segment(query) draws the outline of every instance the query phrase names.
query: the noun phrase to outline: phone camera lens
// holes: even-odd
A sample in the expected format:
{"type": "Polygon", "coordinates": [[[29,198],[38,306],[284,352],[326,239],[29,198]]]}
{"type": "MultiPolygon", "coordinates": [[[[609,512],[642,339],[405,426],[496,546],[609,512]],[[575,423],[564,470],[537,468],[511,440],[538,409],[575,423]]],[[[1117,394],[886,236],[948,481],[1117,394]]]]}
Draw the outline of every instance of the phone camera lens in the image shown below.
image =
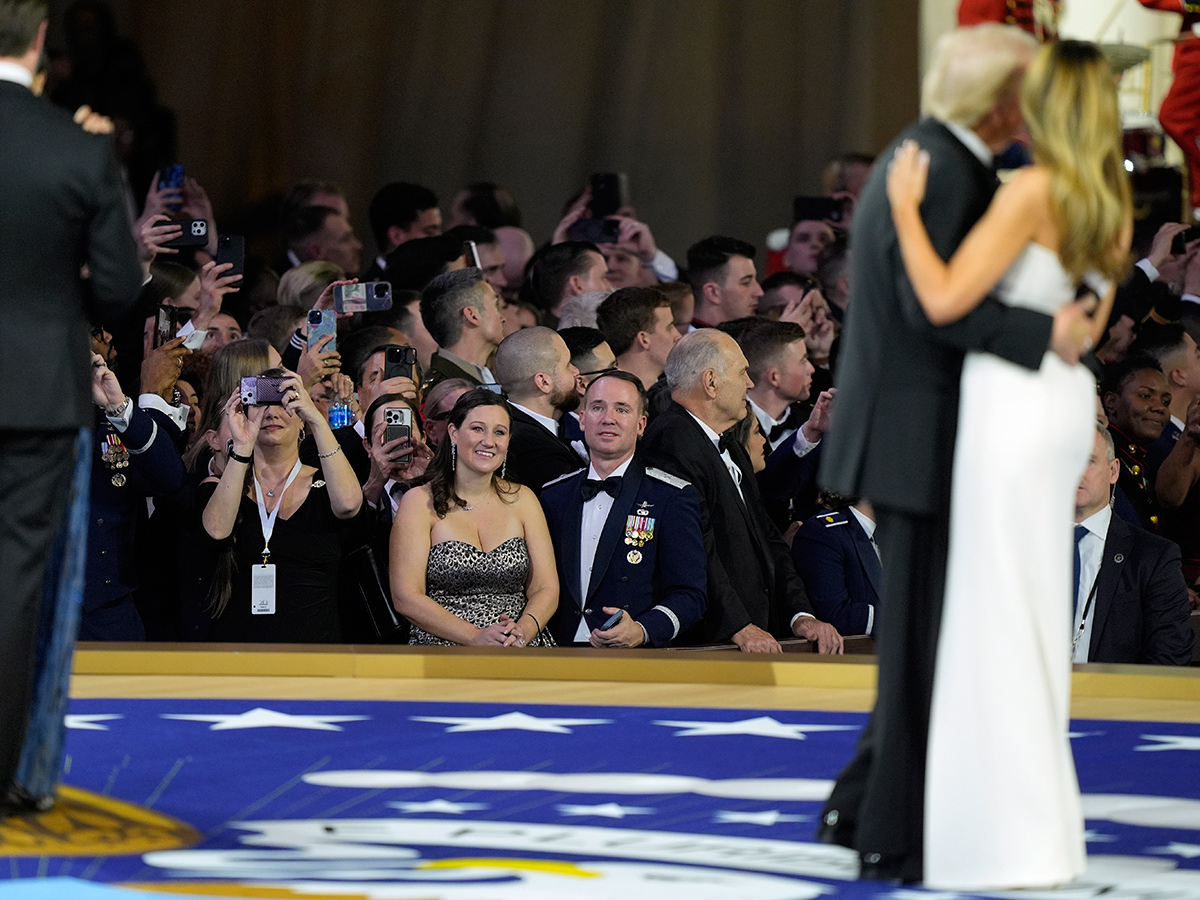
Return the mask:
{"type": "Polygon", "coordinates": [[[374,291],[377,298],[381,298],[387,296],[387,286],[381,283],[375,285],[374,291]]]}

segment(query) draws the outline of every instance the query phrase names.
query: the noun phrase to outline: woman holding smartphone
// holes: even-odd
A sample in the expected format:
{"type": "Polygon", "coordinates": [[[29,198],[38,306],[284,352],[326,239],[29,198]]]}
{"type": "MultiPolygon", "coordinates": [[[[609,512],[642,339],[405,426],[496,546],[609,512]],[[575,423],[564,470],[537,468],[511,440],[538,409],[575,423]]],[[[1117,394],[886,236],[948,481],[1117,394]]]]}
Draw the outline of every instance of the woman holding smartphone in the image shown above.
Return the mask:
{"type": "Polygon", "coordinates": [[[337,607],[337,582],[345,527],[362,506],[362,491],[337,441],[296,374],[283,369],[271,369],[260,376],[260,391],[266,378],[279,378],[280,402],[243,406],[239,389],[230,394],[224,409],[225,423],[232,440],[219,478],[213,476],[200,483],[198,503],[204,534],[218,552],[217,570],[210,596],[211,623],[210,641],[335,642],[341,639],[337,607]],[[315,436],[320,468],[302,465],[298,453],[305,429],[315,436]]]}

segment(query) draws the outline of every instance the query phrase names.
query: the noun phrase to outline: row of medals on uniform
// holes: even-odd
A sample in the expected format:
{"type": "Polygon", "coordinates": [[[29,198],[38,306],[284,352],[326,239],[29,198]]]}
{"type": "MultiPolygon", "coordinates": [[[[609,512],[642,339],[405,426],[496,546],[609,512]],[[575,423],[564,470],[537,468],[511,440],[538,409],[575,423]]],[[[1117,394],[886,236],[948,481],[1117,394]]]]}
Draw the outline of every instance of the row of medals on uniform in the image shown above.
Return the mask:
{"type": "Polygon", "coordinates": [[[631,564],[639,564],[642,560],[643,556],[639,548],[643,546],[654,537],[654,519],[648,518],[649,511],[644,504],[636,510],[636,515],[627,516],[624,543],[632,547],[627,554],[627,561],[631,564]]]}

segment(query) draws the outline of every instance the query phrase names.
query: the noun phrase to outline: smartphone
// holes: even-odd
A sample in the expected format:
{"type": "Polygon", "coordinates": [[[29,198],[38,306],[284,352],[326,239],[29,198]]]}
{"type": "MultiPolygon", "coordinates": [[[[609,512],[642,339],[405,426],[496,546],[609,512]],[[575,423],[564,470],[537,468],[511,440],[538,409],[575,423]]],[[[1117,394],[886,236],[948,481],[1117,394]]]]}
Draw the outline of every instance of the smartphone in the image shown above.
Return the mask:
{"type": "Polygon", "coordinates": [[[476,242],[468,240],[463,242],[463,255],[468,266],[482,270],[482,264],[481,264],[476,242]]]}
{"type": "Polygon", "coordinates": [[[812,220],[841,223],[844,213],[844,200],[821,196],[796,196],[793,202],[793,222],[812,220]]]}
{"type": "Polygon", "coordinates": [[[393,345],[386,348],[385,355],[384,380],[399,377],[404,377],[414,381],[416,380],[415,370],[417,358],[415,348],[409,346],[393,345]]]}
{"type": "Polygon", "coordinates": [[[345,285],[335,285],[334,290],[334,302],[336,311],[342,313],[377,311],[390,309],[392,304],[392,286],[386,280],[345,285]]]}
{"type": "Polygon", "coordinates": [[[243,405],[248,406],[282,405],[283,391],[282,386],[286,379],[282,377],[252,376],[242,377],[240,384],[240,398],[243,405]]]}
{"type": "Polygon", "coordinates": [[[231,263],[234,267],[222,273],[221,277],[240,276],[244,275],[244,236],[236,235],[221,234],[218,238],[216,261],[218,265],[231,263]]]}
{"type": "MultiPolygon", "coordinates": [[[[158,178],[158,190],[177,189],[182,189],[184,180],[184,166],[180,163],[172,163],[160,170],[158,178]]],[[[165,204],[165,208],[177,212],[181,205],[180,201],[165,204]]]]}
{"type": "Polygon", "coordinates": [[[597,172],[591,174],[589,181],[591,192],[590,210],[593,217],[599,219],[615,214],[622,208],[629,205],[628,179],[626,173],[597,172]]]}
{"type": "Polygon", "coordinates": [[[593,218],[589,219],[579,219],[569,227],[567,235],[569,240],[588,242],[599,244],[610,244],[618,242],[620,224],[619,220],[608,218],[593,218]]]}
{"type": "Polygon", "coordinates": [[[1187,249],[1186,245],[1200,238],[1200,226],[1192,226],[1180,233],[1173,238],[1171,250],[1172,255],[1183,255],[1187,249]]]}
{"type": "Polygon", "coordinates": [[[153,347],[157,348],[162,346],[176,337],[180,327],[180,316],[181,310],[173,306],[161,305],[157,307],[153,347]]]}
{"type": "MultiPolygon", "coordinates": [[[[383,442],[387,443],[397,439],[411,437],[412,410],[406,407],[393,407],[384,409],[385,417],[385,426],[383,438],[383,442]]],[[[411,448],[398,458],[405,461],[411,457],[412,452],[411,448]]]]}
{"type": "Polygon", "coordinates": [[[207,221],[203,219],[185,218],[177,221],[184,231],[180,236],[169,241],[164,242],[162,246],[175,248],[194,247],[202,247],[208,244],[209,238],[207,221]]]}
{"type": "Polygon", "coordinates": [[[336,313],[331,310],[320,310],[314,309],[307,312],[308,331],[307,345],[310,350],[324,337],[328,334],[332,339],[324,346],[323,351],[337,351],[336,342],[337,324],[336,313]]]}
{"type": "Polygon", "coordinates": [[[624,616],[624,610],[618,610],[598,629],[602,631],[607,631],[621,621],[624,616]]]}

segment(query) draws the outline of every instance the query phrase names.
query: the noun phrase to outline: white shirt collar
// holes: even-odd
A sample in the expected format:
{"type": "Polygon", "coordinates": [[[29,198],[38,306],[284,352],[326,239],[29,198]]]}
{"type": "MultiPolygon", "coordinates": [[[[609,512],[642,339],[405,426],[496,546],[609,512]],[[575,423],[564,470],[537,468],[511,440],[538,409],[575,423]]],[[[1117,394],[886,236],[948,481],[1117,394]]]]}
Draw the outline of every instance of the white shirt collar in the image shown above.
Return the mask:
{"type": "Polygon", "coordinates": [[[747,397],[749,403],[753,412],[758,420],[764,434],[768,435],[773,427],[780,424],[785,421],[790,411],[790,407],[785,407],[783,416],[778,419],[774,419],[751,398],[747,397]]]}
{"type": "Polygon", "coordinates": [[[27,68],[19,64],[5,61],[0,61],[0,81],[6,81],[15,83],[31,89],[33,82],[33,76],[27,68]]]}
{"type": "Polygon", "coordinates": [[[1112,515],[1112,508],[1111,504],[1105,504],[1101,509],[1078,524],[1080,524],[1087,528],[1090,534],[1097,536],[1103,543],[1106,539],[1112,515]]]}
{"type": "Polygon", "coordinates": [[[690,411],[685,409],[688,413],[700,426],[706,435],[719,450],[720,435],[690,411]]]}
{"type": "Polygon", "coordinates": [[[510,404],[515,408],[520,410],[544,426],[549,431],[556,436],[558,435],[558,422],[554,419],[535,412],[517,403],[510,401],[510,404]]]}
{"type": "Polygon", "coordinates": [[[1171,414],[1170,418],[1170,422],[1181,432],[1183,432],[1187,424],[1182,420],[1171,414]]]}
{"type": "Polygon", "coordinates": [[[876,523],[855,507],[850,507],[849,510],[853,515],[863,529],[866,535],[869,539],[873,540],[873,535],[876,528],[876,523]]]}
{"type": "MultiPolygon", "coordinates": [[[[631,464],[633,456],[631,455],[628,459],[611,472],[608,477],[623,477],[631,464]]],[[[590,480],[601,480],[593,464],[589,466],[587,477],[590,480]]]]}
{"type": "Polygon", "coordinates": [[[990,169],[994,161],[994,154],[982,139],[975,132],[956,123],[943,120],[939,120],[984,166],[990,169]]]}

